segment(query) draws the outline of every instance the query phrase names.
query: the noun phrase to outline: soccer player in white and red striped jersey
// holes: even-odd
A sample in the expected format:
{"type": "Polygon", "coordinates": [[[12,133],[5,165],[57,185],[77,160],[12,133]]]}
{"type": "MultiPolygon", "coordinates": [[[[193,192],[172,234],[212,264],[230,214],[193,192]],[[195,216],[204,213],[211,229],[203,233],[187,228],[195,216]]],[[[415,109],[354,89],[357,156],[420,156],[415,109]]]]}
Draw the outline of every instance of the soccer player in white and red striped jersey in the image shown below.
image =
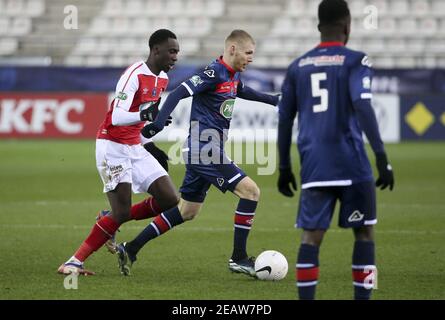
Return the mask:
{"type": "MultiPolygon", "coordinates": [[[[140,132],[146,121],[153,121],[157,114],[161,94],[166,90],[168,83],[167,73],[175,64],[179,50],[179,45],[175,34],[165,29],[160,29],[153,33],[149,40],[150,53],[147,61],[141,61],[132,65],[123,73],[116,87],[116,95],[106,116],[97,133],[96,148],[96,163],[98,171],[104,184],[104,191],[107,195],[111,208],[111,213],[100,217],[88,236],[71,258],[59,267],[58,273],[65,274],[77,273],[86,275],[95,273],[85,269],[83,264],[86,259],[112,237],[120,225],[130,220],[139,220],[157,216],[168,224],[170,229],[183,221],[177,206],[179,199],[176,189],[166,171],[152,154],[146,151],[142,145],[140,132]],[[152,196],[137,204],[131,205],[131,192],[138,193],[149,192],[152,196]]],[[[151,150],[156,147],[151,143],[151,150]]],[[[150,142],[145,139],[144,143],[150,142]]]]}

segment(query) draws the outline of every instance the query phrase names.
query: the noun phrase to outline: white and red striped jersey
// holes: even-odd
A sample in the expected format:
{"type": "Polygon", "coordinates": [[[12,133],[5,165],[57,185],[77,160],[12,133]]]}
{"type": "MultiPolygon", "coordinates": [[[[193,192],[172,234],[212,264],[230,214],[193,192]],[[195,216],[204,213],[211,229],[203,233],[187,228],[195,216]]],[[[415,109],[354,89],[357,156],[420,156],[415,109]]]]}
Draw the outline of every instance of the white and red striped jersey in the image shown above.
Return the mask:
{"type": "Polygon", "coordinates": [[[112,102],[107,114],[97,133],[97,138],[109,140],[122,144],[133,145],[141,143],[140,136],[140,131],[144,125],[144,122],[126,126],[114,126],[112,123],[112,113],[115,108],[121,108],[128,112],[140,112],[139,105],[149,102],[156,102],[160,97],[162,93],[166,90],[168,83],[168,75],[163,71],[157,76],[151,72],[145,62],[140,61],[127,68],[118,81],[116,88],[116,95],[112,102]]]}

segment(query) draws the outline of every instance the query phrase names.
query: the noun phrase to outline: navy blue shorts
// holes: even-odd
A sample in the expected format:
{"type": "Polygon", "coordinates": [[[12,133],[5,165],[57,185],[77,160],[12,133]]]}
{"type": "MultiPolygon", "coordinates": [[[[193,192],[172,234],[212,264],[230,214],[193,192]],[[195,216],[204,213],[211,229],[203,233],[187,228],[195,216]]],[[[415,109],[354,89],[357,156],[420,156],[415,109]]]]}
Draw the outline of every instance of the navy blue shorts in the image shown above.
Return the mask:
{"type": "Polygon", "coordinates": [[[343,228],[354,228],[366,225],[372,225],[377,223],[376,214],[376,202],[375,187],[373,182],[364,182],[348,186],[330,187],[315,187],[301,190],[299,207],[296,226],[300,228],[312,230],[315,229],[328,229],[334,212],[337,199],[340,203],[340,208],[338,225],[343,228]]]}
{"type": "Polygon", "coordinates": [[[244,178],[246,175],[235,163],[231,162],[232,163],[220,164],[187,164],[185,176],[182,185],[179,190],[183,199],[187,201],[203,203],[208,190],[212,184],[224,193],[228,190],[233,191],[240,180],[244,178]]]}

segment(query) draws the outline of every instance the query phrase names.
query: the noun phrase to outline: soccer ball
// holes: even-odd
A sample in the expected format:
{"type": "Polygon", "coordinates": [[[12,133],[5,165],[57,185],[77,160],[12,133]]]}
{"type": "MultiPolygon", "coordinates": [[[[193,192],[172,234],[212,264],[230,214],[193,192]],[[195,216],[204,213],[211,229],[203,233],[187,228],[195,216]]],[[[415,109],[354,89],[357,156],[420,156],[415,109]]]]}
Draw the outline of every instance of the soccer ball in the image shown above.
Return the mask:
{"type": "Polygon", "coordinates": [[[273,250],[268,250],[261,253],[257,258],[255,262],[255,270],[257,278],[261,280],[270,280],[275,281],[283,279],[287,275],[288,269],[288,263],[284,255],[277,251],[273,250]]]}

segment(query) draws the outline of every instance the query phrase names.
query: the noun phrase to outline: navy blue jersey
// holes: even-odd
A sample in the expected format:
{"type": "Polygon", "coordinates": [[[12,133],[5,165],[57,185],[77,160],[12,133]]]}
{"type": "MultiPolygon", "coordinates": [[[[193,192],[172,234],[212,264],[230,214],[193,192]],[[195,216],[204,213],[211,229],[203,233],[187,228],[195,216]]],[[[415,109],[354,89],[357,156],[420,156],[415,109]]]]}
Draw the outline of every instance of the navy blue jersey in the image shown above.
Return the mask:
{"type": "MultiPolygon", "coordinates": [[[[182,83],[193,97],[190,119],[191,124],[189,132],[189,139],[195,126],[199,125],[199,134],[208,129],[212,129],[216,130],[222,144],[226,139],[232,116],[235,99],[237,95],[238,86],[242,85],[240,78],[240,73],[235,71],[220,58],[210,64],[203,70],[182,83]]],[[[206,141],[201,141],[201,145],[206,141]]]]}
{"type": "Polygon", "coordinates": [[[354,108],[354,102],[363,99],[371,99],[371,84],[372,72],[367,56],[363,53],[348,49],[338,42],[332,43],[323,43],[294,61],[289,67],[282,89],[283,96],[279,108],[280,119],[294,119],[297,113],[299,130],[297,143],[300,155],[302,188],[307,188],[319,186],[341,186],[373,180],[371,167],[365,151],[362,133],[354,108]]]}

